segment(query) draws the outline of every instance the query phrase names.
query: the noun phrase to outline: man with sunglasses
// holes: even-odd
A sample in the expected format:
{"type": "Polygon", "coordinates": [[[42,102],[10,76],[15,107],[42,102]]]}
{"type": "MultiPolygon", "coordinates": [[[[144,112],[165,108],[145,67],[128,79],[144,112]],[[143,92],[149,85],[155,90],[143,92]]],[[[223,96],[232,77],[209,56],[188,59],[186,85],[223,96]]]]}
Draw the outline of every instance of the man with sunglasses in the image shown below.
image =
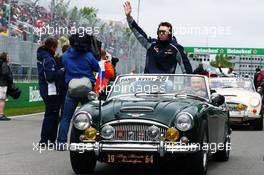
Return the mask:
{"type": "Polygon", "coordinates": [[[131,15],[132,9],[131,5],[128,0],[124,5],[125,15],[126,13],[128,23],[130,28],[136,37],[143,47],[147,49],[147,53],[144,73],[159,73],[174,74],[178,63],[179,64],[183,74],[187,73],[188,74],[192,74],[192,67],[186,55],[182,46],[177,43],[176,38],[172,36],[172,25],[167,22],[162,22],[159,24],[157,32],[158,38],[156,39],[147,36],[147,35],[138,25],[132,17],[131,15]]]}

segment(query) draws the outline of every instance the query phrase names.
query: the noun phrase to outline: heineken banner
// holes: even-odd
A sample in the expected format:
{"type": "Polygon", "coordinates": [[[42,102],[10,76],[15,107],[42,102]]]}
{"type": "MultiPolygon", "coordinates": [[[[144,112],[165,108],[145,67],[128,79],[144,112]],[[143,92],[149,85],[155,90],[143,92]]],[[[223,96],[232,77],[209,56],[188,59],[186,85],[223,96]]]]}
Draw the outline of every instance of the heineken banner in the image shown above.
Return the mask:
{"type": "Polygon", "coordinates": [[[263,55],[264,57],[264,48],[220,48],[198,47],[185,47],[185,51],[189,53],[200,54],[218,54],[235,55],[263,55]]]}
{"type": "Polygon", "coordinates": [[[6,108],[12,109],[13,108],[25,107],[40,106],[44,105],[44,104],[40,95],[38,87],[38,83],[16,83],[16,86],[20,88],[22,91],[20,98],[16,100],[12,99],[12,97],[8,97],[8,99],[6,103],[6,108]]]}

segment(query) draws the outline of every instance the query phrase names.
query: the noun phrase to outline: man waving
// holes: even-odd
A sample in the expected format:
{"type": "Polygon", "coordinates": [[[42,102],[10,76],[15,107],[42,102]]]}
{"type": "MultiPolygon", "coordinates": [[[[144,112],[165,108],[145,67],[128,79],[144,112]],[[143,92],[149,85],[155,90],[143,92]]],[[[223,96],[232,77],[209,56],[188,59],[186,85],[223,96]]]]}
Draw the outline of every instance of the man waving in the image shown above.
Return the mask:
{"type": "Polygon", "coordinates": [[[147,35],[138,25],[132,17],[131,15],[132,9],[131,5],[128,0],[124,5],[125,15],[126,13],[128,23],[130,28],[136,37],[143,47],[147,48],[147,53],[144,73],[148,73],[150,74],[157,73],[161,73],[174,74],[176,69],[177,63],[179,64],[183,74],[187,73],[188,74],[192,74],[192,67],[187,57],[184,52],[184,48],[176,42],[176,38],[172,36],[172,25],[167,22],[162,22],[159,24],[157,32],[158,38],[156,39],[147,36],[147,35]]]}

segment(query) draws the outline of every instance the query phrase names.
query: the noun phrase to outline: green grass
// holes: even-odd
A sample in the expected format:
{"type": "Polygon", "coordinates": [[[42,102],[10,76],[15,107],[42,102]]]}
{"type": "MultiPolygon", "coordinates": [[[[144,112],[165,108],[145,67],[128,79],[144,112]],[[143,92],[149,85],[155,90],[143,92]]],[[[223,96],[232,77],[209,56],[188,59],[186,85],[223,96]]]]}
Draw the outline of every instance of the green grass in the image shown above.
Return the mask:
{"type": "Polygon", "coordinates": [[[29,107],[15,108],[9,108],[5,109],[5,115],[9,117],[18,115],[22,115],[35,113],[44,112],[45,108],[44,106],[31,106],[33,107],[29,107]]]}

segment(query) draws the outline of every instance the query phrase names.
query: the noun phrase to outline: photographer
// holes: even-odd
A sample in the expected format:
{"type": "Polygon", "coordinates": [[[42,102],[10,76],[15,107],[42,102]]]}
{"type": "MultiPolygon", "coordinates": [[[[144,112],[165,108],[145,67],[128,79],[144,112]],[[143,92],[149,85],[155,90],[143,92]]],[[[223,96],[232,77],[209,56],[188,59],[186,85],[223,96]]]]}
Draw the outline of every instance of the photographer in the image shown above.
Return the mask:
{"type": "MultiPolygon", "coordinates": [[[[91,38],[88,34],[82,37],[78,34],[77,34],[70,37],[70,42],[71,48],[67,50],[64,54],[62,59],[62,63],[65,69],[65,82],[68,87],[71,81],[77,80],[77,82],[82,78],[88,78],[93,86],[94,86],[96,80],[93,72],[97,72],[100,68],[98,62],[95,58],[91,50],[91,38]]],[[[60,125],[57,141],[57,150],[61,151],[65,151],[65,145],[67,141],[67,137],[71,119],[77,106],[81,101],[82,105],[88,101],[88,97],[78,97],[71,95],[68,88],[68,90],[65,101],[63,113],[60,125]]]]}

